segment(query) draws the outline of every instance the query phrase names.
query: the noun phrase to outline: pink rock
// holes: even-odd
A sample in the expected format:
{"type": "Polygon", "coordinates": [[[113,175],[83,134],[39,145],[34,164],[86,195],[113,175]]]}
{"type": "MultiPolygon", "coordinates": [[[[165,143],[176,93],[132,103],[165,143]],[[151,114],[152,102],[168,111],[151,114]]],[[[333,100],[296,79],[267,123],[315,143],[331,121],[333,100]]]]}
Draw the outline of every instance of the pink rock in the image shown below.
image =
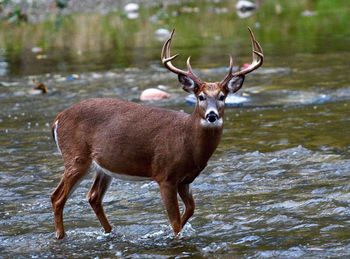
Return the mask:
{"type": "Polygon", "coordinates": [[[248,68],[251,64],[247,63],[245,63],[242,65],[242,69],[248,68]]]}
{"type": "Polygon", "coordinates": [[[152,101],[166,99],[170,98],[170,94],[164,91],[154,88],[150,88],[143,91],[140,96],[140,100],[143,101],[152,101]]]}

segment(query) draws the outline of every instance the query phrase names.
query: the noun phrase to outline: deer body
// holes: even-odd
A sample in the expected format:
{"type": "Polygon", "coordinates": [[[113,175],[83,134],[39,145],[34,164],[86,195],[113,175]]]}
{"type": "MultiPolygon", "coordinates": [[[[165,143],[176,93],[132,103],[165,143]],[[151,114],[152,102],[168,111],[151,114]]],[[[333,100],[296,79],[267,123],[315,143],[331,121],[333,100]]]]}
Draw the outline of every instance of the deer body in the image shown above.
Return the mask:
{"type": "Polygon", "coordinates": [[[230,71],[223,81],[212,83],[203,82],[193,74],[188,58],[188,72],[175,68],[170,62],[177,56],[170,56],[170,45],[173,34],[165,43],[162,52],[162,62],[171,71],[177,74],[184,90],[194,93],[197,97],[197,105],[191,115],[180,112],[142,105],[118,99],[104,98],[89,99],[74,105],[58,114],[53,124],[52,130],[53,136],[64,160],[65,171],[59,184],[51,196],[55,220],[56,235],[58,239],[63,238],[65,234],[63,224],[63,208],[70,194],[92,167],[96,172],[95,180],[87,196],[90,204],[106,232],[110,232],[112,228],[107,219],[102,206],[102,200],[113,176],[136,180],[155,180],[159,185],[162,199],[175,235],[179,233],[188,220],[194,214],[195,203],[189,186],[205,167],[209,159],[219,144],[223,128],[224,102],[228,92],[234,92],[241,88],[244,80],[244,75],[254,70],[262,64],[263,54],[260,46],[251,32],[253,51],[253,62],[251,66],[239,72],[232,73],[232,59],[230,59],[230,71]],[[185,206],[184,214],[180,215],[177,197],[178,193],[185,206]]]}
{"type": "Polygon", "coordinates": [[[54,126],[58,146],[63,155],[69,156],[73,153],[76,161],[90,160],[99,166],[113,173],[138,177],[159,182],[166,179],[180,181],[191,182],[205,166],[207,161],[218,145],[223,128],[205,128],[200,125],[200,119],[195,112],[191,115],[180,112],[142,105],[118,99],[97,98],[86,100],[74,105],[58,115],[55,121],[54,126]],[[183,168],[184,172],[177,172],[177,168],[183,168]],[[71,132],[76,132],[72,137],[71,132]],[[176,173],[176,177],[171,176],[176,173]],[[79,113],[76,111],[84,111],[79,113]]]}

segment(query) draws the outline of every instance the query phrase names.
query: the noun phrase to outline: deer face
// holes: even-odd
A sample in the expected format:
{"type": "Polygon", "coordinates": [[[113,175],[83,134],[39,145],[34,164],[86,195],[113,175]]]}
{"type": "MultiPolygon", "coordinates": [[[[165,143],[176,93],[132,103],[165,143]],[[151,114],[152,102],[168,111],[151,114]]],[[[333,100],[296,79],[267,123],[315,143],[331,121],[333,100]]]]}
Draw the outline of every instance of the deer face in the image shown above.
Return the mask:
{"type": "Polygon", "coordinates": [[[189,77],[183,75],[179,75],[179,80],[182,85],[184,90],[195,95],[197,99],[197,109],[201,118],[201,122],[202,126],[209,127],[221,127],[223,123],[223,119],[225,104],[225,100],[228,93],[236,91],[242,87],[244,80],[244,76],[235,77],[231,79],[226,83],[220,82],[211,83],[205,82],[196,82],[189,77]]]}
{"type": "Polygon", "coordinates": [[[224,111],[226,94],[220,86],[216,83],[206,83],[202,88],[196,95],[197,99],[197,105],[199,109],[199,113],[201,117],[201,122],[202,126],[209,127],[221,127],[223,123],[223,115],[224,111]]]}

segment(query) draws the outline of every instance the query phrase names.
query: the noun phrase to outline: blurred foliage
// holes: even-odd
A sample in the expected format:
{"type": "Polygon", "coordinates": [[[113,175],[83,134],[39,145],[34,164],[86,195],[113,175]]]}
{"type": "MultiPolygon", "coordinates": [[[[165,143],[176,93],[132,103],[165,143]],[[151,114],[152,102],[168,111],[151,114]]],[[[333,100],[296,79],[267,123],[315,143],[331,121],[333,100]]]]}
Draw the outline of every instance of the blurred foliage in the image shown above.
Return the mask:
{"type": "Polygon", "coordinates": [[[171,29],[176,27],[176,34],[173,45],[176,52],[181,52],[180,63],[189,55],[193,56],[193,63],[205,67],[216,66],[214,56],[219,56],[221,60],[227,58],[227,54],[232,52],[237,56],[247,57],[249,54],[247,26],[252,27],[257,37],[261,43],[267,56],[272,55],[284,56],[299,53],[322,53],[336,51],[347,51],[350,44],[350,7],[347,0],[314,0],[286,1],[264,0],[261,8],[246,19],[241,19],[236,15],[235,1],[193,1],[180,5],[168,5],[149,8],[140,8],[138,19],[128,19],[127,15],[122,11],[105,14],[73,14],[65,16],[51,16],[43,22],[35,24],[29,23],[19,23],[15,24],[4,22],[0,24],[0,48],[4,50],[5,58],[11,63],[25,65],[30,58],[32,48],[37,46],[43,49],[48,58],[39,62],[45,66],[63,61],[67,66],[83,62],[94,62],[100,64],[102,69],[118,66],[123,67],[148,65],[149,60],[159,60],[159,50],[164,40],[156,40],[155,31],[160,28],[171,29]]]}
{"type": "Polygon", "coordinates": [[[28,21],[27,14],[24,12],[22,10],[19,4],[15,3],[11,3],[14,2],[10,0],[0,0],[0,22],[3,21],[4,21],[8,23],[15,23],[26,22],[28,21]],[[9,10],[6,10],[6,6],[7,8],[9,5],[9,10]],[[10,7],[10,3],[12,5],[10,7]]]}

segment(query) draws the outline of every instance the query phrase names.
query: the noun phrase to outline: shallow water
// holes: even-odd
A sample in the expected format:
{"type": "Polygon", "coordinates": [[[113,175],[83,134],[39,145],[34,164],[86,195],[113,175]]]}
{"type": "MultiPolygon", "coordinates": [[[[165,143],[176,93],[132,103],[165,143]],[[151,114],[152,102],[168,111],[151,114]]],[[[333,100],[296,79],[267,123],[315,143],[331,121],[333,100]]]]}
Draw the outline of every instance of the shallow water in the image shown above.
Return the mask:
{"type": "MultiPolygon", "coordinates": [[[[9,56],[8,71],[0,79],[0,227],[0,258],[91,257],[160,258],[209,257],[287,258],[350,257],[350,137],[350,88],[348,70],[350,54],[347,50],[348,35],[336,35],[343,44],[329,46],[329,51],[314,52],[297,48],[286,56],[271,53],[274,45],[262,37],[266,47],[266,62],[263,68],[248,76],[241,94],[249,100],[240,107],[226,109],[224,136],[220,145],[206,168],[192,185],[197,206],[195,214],[179,237],[174,239],[161,203],[157,184],[150,182],[129,182],[114,180],[104,199],[105,210],[114,228],[111,234],[105,235],[85,197],[92,182],[92,175],[83,181],[68,201],[64,215],[67,238],[62,241],[55,240],[50,200],[50,194],[58,183],[63,169],[62,161],[52,140],[50,126],[57,112],[80,100],[92,97],[119,97],[137,102],[142,89],[159,86],[172,94],[169,100],[146,104],[190,112],[194,108],[185,102],[186,95],[177,84],[176,77],[160,67],[157,57],[144,58],[143,62],[129,66],[99,66],[101,60],[96,60],[96,65],[86,65],[86,60],[74,60],[75,67],[60,69],[59,60],[48,58],[48,67],[38,66],[29,73],[22,73],[9,56]],[[31,95],[32,77],[44,82],[49,88],[48,95],[31,95]]],[[[211,63],[204,64],[194,60],[199,75],[206,79],[222,78],[227,70],[221,57],[212,56],[218,49],[211,49],[208,54],[211,63]]],[[[246,46],[240,46],[236,53],[246,53],[246,46]]],[[[182,51],[190,53],[193,47],[188,46],[182,51]]],[[[242,59],[249,61],[249,55],[243,54],[242,59]]],[[[276,53],[288,52],[285,47],[276,53]]],[[[180,42],[175,39],[174,46],[180,42]]]]}

